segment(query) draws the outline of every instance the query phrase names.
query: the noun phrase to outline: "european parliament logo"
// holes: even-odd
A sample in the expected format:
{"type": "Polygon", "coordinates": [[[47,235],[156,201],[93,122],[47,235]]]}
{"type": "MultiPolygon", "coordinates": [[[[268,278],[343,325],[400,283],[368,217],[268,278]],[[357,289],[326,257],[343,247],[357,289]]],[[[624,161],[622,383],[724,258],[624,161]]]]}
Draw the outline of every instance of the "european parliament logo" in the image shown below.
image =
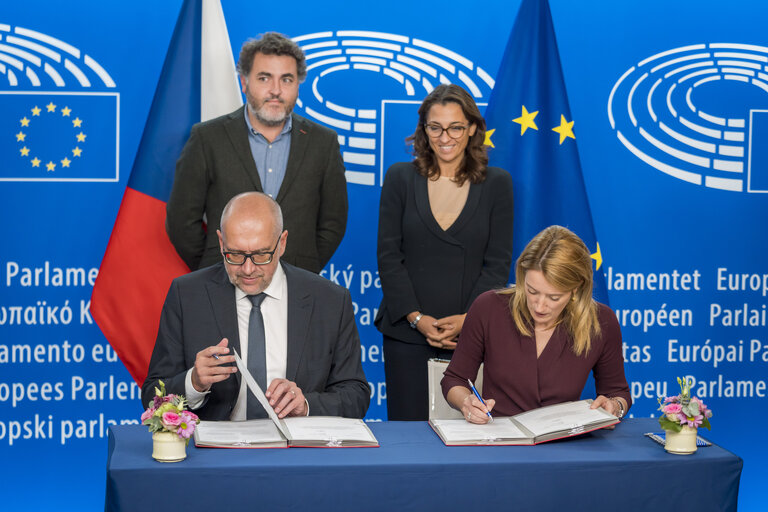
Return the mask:
{"type": "Polygon", "coordinates": [[[768,146],[759,142],[768,132],[768,47],[731,43],[710,43],[693,45],[672,49],[648,57],[626,71],[615,84],[608,99],[608,115],[610,123],[622,144],[639,159],[665,174],[692,184],[728,191],[754,193],[768,193],[768,146]]]}
{"type": "Polygon", "coordinates": [[[51,36],[25,28],[0,24],[0,153],[4,162],[0,169],[0,181],[33,182],[117,182],[119,178],[119,93],[107,91],[117,87],[109,74],[91,57],[72,45],[51,36]]]}
{"type": "Polygon", "coordinates": [[[478,105],[483,105],[494,86],[494,79],[473,61],[450,50],[426,41],[402,35],[378,32],[346,30],[308,34],[293,38],[306,53],[308,75],[296,108],[302,115],[335,129],[338,134],[348,182],[370,186],[381,185],[386,164],[400,159],[405,150],[404,137],[413,133],[417,120],[417,110],[424,97],[439,83],[456,83],[465,88],[475,99],[478,105]],[[337,91],[344,91],[344,97],[340,97],[337,91]],[[394,155],[389,162],[386,154],[394,155]]]}

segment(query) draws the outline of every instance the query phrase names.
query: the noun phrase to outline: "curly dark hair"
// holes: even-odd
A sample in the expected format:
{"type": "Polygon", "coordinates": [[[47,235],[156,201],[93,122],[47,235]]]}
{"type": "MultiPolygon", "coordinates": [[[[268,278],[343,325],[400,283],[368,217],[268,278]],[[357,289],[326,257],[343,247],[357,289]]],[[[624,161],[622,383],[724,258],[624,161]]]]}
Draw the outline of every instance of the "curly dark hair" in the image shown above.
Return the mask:
{"type": "Polygon", "coordinates": [[[413,146],[414,163],[422,176],[431,178],[440,174],[436,157],[430,145],[425,129],[428,114],[433,105],[437,104],[444,105],[448,103],[455,103],[459,105],[470,124],[476,126],[475,133],[469,139],[463,160],[454,180],[461,185],[467,180],[474,184],[480,183],[485,180],[488,161],[487,151],[484,145],[486,129],[485,122],[474,100],[463,88],[454,84],[441,84],[434,88],[432,92],[425,98],[418,110],[419,120],[415,132],[405,140],[413,146]]]}
{"type": "Polygon", "coordinates": [[[261,35],[261,39],[251,39],[245,42],[242,47],[240,52],[237,70],[241,76],[246,77],[250,74],[252,68],[254,56],[258,53],[266,55],[289,56],[295,58],[297,65],[297,77],[299,82],[303,82],[307,75],[307,67],[304,53],[300,47],[293,41],[286,36],[276,32],[268,32],[261,35]]]}

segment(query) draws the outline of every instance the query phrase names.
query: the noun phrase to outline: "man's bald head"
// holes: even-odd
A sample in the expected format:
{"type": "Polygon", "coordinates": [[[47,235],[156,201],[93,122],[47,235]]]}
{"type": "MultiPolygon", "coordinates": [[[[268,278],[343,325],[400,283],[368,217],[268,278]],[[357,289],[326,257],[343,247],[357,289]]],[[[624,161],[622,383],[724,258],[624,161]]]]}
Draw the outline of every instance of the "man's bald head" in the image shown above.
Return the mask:
{"type": "Polygon", "coordinates": [[[220,224],[222,233],[226,233],[226,224],[231,218],[233,222],[239,222],[251,220],[258,220],[262,222],[270,222],[274,227],[273,233],[276,238],[283,231],[283,221],[282,212],[279,204],[266,194],[254,191],[242,193],[235,196],[227,203],[222,213],[220,224]]]}
{"type": "Polygon", "coordinates": [[[224,260],[224,264],[231,283],[242,290],[247,295],[255,295],[264,291],[270,284],[285,250],[287,234],[283,229],[282,213],[278,204],[268,196],[259,192],[248,192],[236,196],[230,200],[223,210],[218,234],[220,247],[224,260]]]}

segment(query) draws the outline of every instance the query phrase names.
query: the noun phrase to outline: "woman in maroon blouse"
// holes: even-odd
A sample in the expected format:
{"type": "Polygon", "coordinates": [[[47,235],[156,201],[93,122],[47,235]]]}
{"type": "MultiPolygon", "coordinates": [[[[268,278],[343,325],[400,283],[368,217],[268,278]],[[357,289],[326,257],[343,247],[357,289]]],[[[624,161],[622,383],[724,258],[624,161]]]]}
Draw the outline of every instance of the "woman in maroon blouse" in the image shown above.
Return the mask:
{"type": "Polygon", "coordinates": [[[472,423],[484,423],[489,421],[486,411],[499,416],[508,416],[540,407],[579,399],[590,371],[594,374],[597,396],[592,407],[600,407],[621,418],[631,406],[631,397],[624,373],[621,334],[615,314],[608,307],[593,300],[592,261],[587,247],[574,233],[560,226],[551,226],[540,233],[527,245],[516,264],[516,286],[504,290],[487,292],[479,296],[468,311],[458,345],[441,384],[446,400],[472,423]],[[469,390],[467,379],[475,380],[480,363],[484,363],[483,390],[485,406],[469,390]]]}

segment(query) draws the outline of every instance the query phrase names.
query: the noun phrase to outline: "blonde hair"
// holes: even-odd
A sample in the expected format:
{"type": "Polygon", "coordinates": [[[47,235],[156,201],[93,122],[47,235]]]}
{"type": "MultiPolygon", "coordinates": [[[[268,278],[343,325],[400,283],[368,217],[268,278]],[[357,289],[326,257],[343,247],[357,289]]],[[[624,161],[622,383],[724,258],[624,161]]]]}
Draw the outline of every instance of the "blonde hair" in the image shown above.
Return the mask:
{"type": "Polygon", "coordinates": [[[501,294],[510,295],[509,306],[512,317],[519,331],[525,336],[532,336],[533,321],[527,303],[526,295],[523,289],[526,273],[530,270],[539,270],[550,285],[565,292],[572,291],[573,295],[554,325],[563,323],[573,340],[572,350],[577,355],[585,354],[590,351],[592,337],[599,335],[601,331],[597,314],[597,305],[592,296],[593,282],[592,263],[589,251],[581,239],[568,229],[561,226],[554,225],[543,230],[530,241],[517,260],[515,272],[517,285],[499,292],[501,294]],[[521,287],[522,293],[517,293],[517,286],[521,287]]]}

